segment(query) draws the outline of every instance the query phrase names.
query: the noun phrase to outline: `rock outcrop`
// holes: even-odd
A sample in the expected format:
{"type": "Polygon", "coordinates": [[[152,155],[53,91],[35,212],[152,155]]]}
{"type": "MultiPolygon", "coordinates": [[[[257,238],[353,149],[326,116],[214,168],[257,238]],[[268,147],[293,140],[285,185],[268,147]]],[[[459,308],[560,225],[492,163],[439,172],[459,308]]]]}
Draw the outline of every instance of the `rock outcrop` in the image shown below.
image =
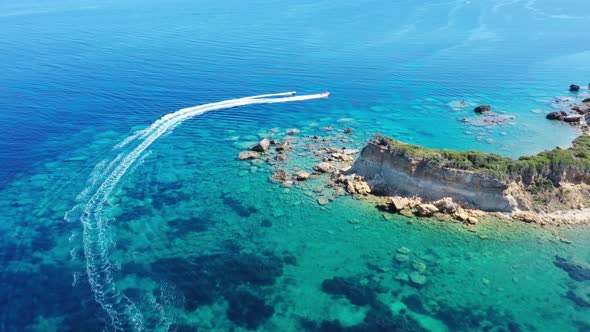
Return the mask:
{"type": "Polygon", "coordinates": [[[297,171],[294,176],[297,181],[304,181],[310,178],[311,174],[307,172],[303,171],[297,171]]]}
{"type": "MultiPolygon", "coordinates": [[[[590,98],[581,99],[584,97],[582,96],[570,96],[557,98],[552,102],[552,107],[556,108],[557,110],[547,114],[546,118],[550,120],[555,120],[560,121],[578,128],[585,134],[590,134],[590,98]]],[[[578,85],[574,85],[574,89],[580,89],[578,85]]],[[[579,90],[571,90],[575,92],[579,90]]]]}
{"type": "Polygon", "coordinates": [[[489,105],[479,105],[481,106],[477,106],[474,110],[475,113],[483,114],[484,113],[489,113],[491,110],[491,106],[489,105]]]}
{"type": "Polygon", "coordinates": [[[319,173],[326,173],[330,172],[333,168],[333,167],[330,163],[326,162],[322,162],[314,166],[313,170],[319,173]]]}
{"type": "Polygon", "coordinates": [[[564,111],[556,111],[548,114],[547,114],[546,118],[550,120],[563,120],[568,114],[564,111]]]}
{"type": "Polygon", "coordinates": [[[259,152],[263,152],[267,151],[270,145],[270,141],[266,138],[262,140],[257,144],[255,145],[250,149],[253,151],[259,152]]]}
{"type": "MultiPolygon", "coordinates": [[[[581,188],[590,184],[590,136],[583,135],[574,141],[570,149],[555,149],[515,160],[493,154],[470,151],[464,152],[428,149],[399,142],[380,135],[362,150],[359,157],[347,173],[361,176],[375,194],[390,196],[420,197],[426,201],[435,201],[448,197],[464,207],[494,212],[511,212],[517,210],[534,210],[545,211],[544,205],[538,203],[535,195],[556,193],[562,185],[575,185],[581,188]]],[[[440,206],[434,205],[438,210],[451,209],[450,202],[439,202],[440,206]]],[[[423,215],[432,214],[433,209],[425,208],[416,214],[423,215]]]]}
{"type": "Polygon", "coordinates": [[[242,160],[246,160],[255,159],[260,157],[260,153],[255,151],[242,151],[244,152],[240,152],[238,156],[238,159],[242,160]]]}
{"type": "Polygon", "coordinates": [[[371,189],[367,182],[365,182],[363,178],[357,175],[353,174],[346,175],[341,173],[335,174],[334,181],[335,183],[344,187],[348,193],[355,195],[366,195],[371,193],[371,189]]]}
{"type": "Polygon", "coordinates": [[[427,200],[435,200],[450,197],[455,200],[480,209],[490,211],[511,211],[518,207],[518,201],[509,194],[509,182],[501,180],[472,171],[449,168],[443,168],[418,156],[412,156],[403,149],[399,149],[389,144],[384,137],[380,136],[376,140],[369,143],[362,151],[359,158],[354,162],[351,172],[362,176],[374,192],[384,195],[391,196],[399,195],[404,196],[419,196],[427,200]]]}

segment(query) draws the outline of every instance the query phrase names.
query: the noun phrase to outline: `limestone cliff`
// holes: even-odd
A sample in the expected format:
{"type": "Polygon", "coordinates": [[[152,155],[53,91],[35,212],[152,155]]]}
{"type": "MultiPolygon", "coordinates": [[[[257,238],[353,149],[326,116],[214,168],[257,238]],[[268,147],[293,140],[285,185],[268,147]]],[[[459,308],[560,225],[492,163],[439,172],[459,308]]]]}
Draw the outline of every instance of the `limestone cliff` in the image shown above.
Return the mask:
{"type": "Polygon", "coordinates": [[[385,195],[419,196],[429,200],[436,200],[445,197],[451,197],[467,206],[487,211],[540,210],[539,205],[544,201],[537,196],[541,193],[554,192],[562,183],[575,184],[590,184],[590,137],[582,136],[575,141],[571,149],[556,149],[516,160],[493,154],[470,151],[466,152],[428,149],[403,143],[378,134],[376,139],[368,144],[354,163],[350,172],[364,177],[374,193],[385,195]]]}

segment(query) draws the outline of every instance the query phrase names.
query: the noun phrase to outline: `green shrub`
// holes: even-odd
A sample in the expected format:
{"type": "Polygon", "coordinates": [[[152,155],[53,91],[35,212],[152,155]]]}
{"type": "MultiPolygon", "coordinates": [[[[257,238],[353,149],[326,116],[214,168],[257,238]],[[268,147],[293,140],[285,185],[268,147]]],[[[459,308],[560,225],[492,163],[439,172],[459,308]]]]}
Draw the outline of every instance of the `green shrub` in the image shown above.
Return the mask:
{"type": "Polygon", "coordinates": [[[585,169],[590,174],[590,136],[584,135],[574,140],[571,148],[565,149],[558,148],[542,152],[536,155],[520,157],[516,160],[496,154],[474,151],[462,151],[430,149],[414,145],[406,144],[385,136],[378,135],[382,143],[388,146],[390,150],[409,158],[420,159],[431,165],[439,167],[474,171],[500,180],[522,180],[534,191],[551,189],[555,184],[548,178],[552,175],[561,174],[568,167],[575,167],[585,169]]]}

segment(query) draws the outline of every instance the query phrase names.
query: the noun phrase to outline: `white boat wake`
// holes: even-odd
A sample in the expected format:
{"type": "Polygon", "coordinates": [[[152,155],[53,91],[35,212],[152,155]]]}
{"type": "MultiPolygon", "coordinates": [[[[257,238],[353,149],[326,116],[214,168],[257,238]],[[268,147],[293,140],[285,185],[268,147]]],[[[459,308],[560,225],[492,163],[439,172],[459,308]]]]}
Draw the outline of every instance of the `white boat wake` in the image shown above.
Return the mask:
{"type": "Polygon", "coordinates": [[[109,233],[109,223],[113,220],[104,214],[104,208],[110,205],[108,199],[116,186],[131,167],[148,147],[164,134],[169,132],[184,121],[207,112],[248,105],[293,102],[324,98],[328,97],[329,93],[295,96],[295,92],[285,92],[286,93],[267,94],[223,101],[186,108],[167,114],[155,122],[148,128],[135,133],[115,146],[115,150],[121,150],[131,145],[127,150],[118,153],[114,158],[101,161],[94,170],[88,182],[87,186],[78,197],[81,203],[66,214],[65,219],[69,221],[80,220],[83,225],[83,249],[86,265],[86,272],[91,288],[96,300],[110,317],[111,325],[114,330],[131,330],[138,331],[145,330],[142,314],[133,301],[120,291],[115,284],[112,272],[113,266],[109,259],[109,254],[113,243],[109,233]]]}

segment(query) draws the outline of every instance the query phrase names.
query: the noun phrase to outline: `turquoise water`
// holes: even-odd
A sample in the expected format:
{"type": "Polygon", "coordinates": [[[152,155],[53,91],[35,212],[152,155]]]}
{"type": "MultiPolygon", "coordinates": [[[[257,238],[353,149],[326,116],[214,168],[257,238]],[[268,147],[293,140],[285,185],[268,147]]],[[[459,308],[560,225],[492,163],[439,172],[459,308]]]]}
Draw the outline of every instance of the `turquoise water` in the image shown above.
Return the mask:
{"type": "Polygon", "coordinates": [[[288,127],[302,130],[294,144],[304,156],[293,155],[285,162],[290,171],[312,167],[305,136],[321,135],[350,148],[361,148],[375,131],[429,147],[492,151],[512,157],[568,144],[578,133],[572,128],[544,120],[555,96],[586,97],[587,90],[573,96],[566,87],[575,82],[584,86],[590,79],[590,51],[581,38],[590,21],[590,5],[573,1],[429,1],[419,4],[408,1],[271,2],[107,1],[30,1],[0,4],[0,189],[1,331],[199,330],[330,331],[416,330],[447,331],[589,331],[588,307],[579,298],[590,282],[567,272],[555,255],[583,265],[590,263],[589,229],[545,229],[527,225],[498,222],[478,225],[475,234],[457,224],[384,215],[367,202],[340,195],[324,207],[316,199],[333,195],[321,177],[287,189],[268,180],[274,168],[262,162],[238,162],[236,155],[264,137],[285,138],[288,127]],[[161,136],[137,155],[131,152],[149,136],[126,139],[164,116],[181,108],[259,94],[294,90],[301,96],[331,90],[331,98],[275,104],[261,104],[214,111],[188,119],[161,136]],[[504,126],[484,127],[461,123],[462,118],[475,118],[470,108],[457,108],[458,101],[491,104],[497,114],[517,116],[504,126]],[[406,279],[419,269],[427,281],[421,288],[406,279]],[[125,172],[115,173],[116,166],[127,156],[136,156],[125,172]],[[396,256],[401,247],[409,249],[408,261],[399,263],[396,256]],[[348,137],[340,132],[349,126],[355,131],[348,137]],[[334,126],[329,134],[320,128],[334,126]]]}

